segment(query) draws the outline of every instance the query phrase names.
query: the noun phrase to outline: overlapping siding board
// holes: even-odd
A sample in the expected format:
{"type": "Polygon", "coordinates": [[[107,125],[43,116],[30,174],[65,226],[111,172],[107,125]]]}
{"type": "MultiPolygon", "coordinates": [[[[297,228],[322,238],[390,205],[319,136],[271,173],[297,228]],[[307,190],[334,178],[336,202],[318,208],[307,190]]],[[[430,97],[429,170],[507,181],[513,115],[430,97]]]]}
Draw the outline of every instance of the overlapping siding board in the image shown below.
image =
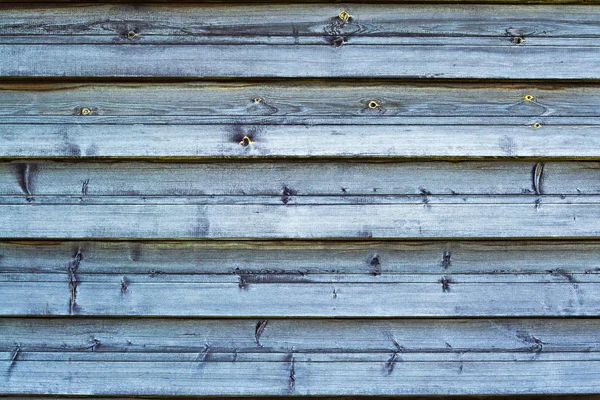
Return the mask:
{"type": "Polygon", "coordinates": [[[600,389],[600,86],[600,7],[597,2],[454,1],[380,2],[367,3],[269,2],[258,3],[79,3],[74,1],[0,4],[0,396],[33,399],[65,397],[82,399],[197,396],[234,397],[532,395],[599,395],[600,389]]]}

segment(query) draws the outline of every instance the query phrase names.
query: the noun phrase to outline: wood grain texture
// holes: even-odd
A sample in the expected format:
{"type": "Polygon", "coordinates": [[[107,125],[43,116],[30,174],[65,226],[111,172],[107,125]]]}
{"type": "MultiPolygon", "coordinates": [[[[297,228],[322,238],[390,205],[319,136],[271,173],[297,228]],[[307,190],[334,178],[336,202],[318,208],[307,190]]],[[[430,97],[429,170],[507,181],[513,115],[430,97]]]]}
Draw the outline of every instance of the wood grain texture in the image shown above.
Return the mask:
{"type": "Polygon", "coordinates": [[[354,161],[320,162],[298,160],[278,162],[213,162],[209,163],[107,162],[66,163],[62,162],[0,162],[0,196],[24,196],[31,201],[37,196],[227,196],[233,195],[278,196],[290,203],[297,196],[473,195],[591,195],[600,194],[600,164],[596,162],[526,162],[522,161],[462,162],[368,162],[354,161]]]}
{"type": "Polygon", "coordinates": [[[357,319],[350,320],[330,319],[165,319],[36,318],[0,318],[0,352],[12,352],[17,342],[22,353],[30,353],[34,358],[38,352],[57,353],[94,357],[94,353],[114,353],[123,360],[136,357],[130,353],[171,353],[173,358],[207,351],[207,345],[212,355],[265,355],[265,358],[288,353],[293,349],[294,354],[321,354],[339,359],[381,354],[390,355],[401,347],[403,354],[417,356],[423,353],[440,353],[439,357],[472,353],[474,358],[486,356],[481,353],[493,353],[499,358],[508,355],[525,355],[563,353],[583,353],[600,351],[600,322],[594,318],[566,319],[357,319]]]}
{"type": "Polygon", "coordinates": [[[6,55],[0,64],[0,77],[181,77],[212,78],[365,78],[570,79],[599,79],[600,72],[595,61],[598,57],[598,12],[594,7],[560,6],[513,6],[367,5],[353,4],[346,7],[350,16],[347,21],[339,17],[342,7],[329,5],[195,6],[139,6],[108,5],[75,7],[21,7],[6,9],[0,31],[0,52],[6,55]],[[473,18],[473,7],[477,12],[477,18],[473,18]]]}
{"type": "Polygon", "coordinates": [[[0,77],[117,77],[276,78],[456,78],[471,79],[600,79],[600,69],[596,61],[600,55],[600,46],[472,46],[466,45],[442,46],[431,45],[385,46],[352,45],[337,47],[321,45],[280,45],[276,46],[262,45],[237,46],[233,45],[147,45],[59,44],[47,45],[1,44],[0,53],[7,55],[0,64],[0,77]]]}
{"type": "Polygon", "coordinates": [[[416,394],[579,393],[593,393],[598,389],[594,379],[598,362],[598,323],[595,319],[561,320],[554,319],[486,320],[315,320],[271,319],[267,320],[93,319],[23,319],[1,318],[0,355],[8,367],[0,372],[3,383],[2,393],[77,395],[101,394],[134,395],[239,395],[248,393],[269,395],[338,394],[365,394],[364,379],[374,383],[368,394],[416,394]],[[443,384],[431,386],[432,379],[443,384]],[[231,385],[232,379],[240,384],[231,385]]]}
{"type": "Polygon", "coordinates": [[[315,279],[301,277],[280,277],[267,274],[241,275],[228,278],[229,282],[197,282],[203,277],[178,277],[182,281],[168,282],[170,277],[138,278],[129,275],[89,277],[83,276],[81,281],[77,280],[75,295],[72,284],[66,275],[61,282],[43,281],[12,281],[0,283],[2,291],[7,299],[0,307],[0,314],[6,316],[67,316],[71,315],[120,317],[130,316],[237,317],[431,317],[596,317],[600,315],[600,282],[598,276],[552,275],[517,278],[496,275],[469,277],[441,275],[434,277],[393,282],[369,278],[357,283],[348,283],[334,276],[315,279]]]}
{"type": "Polygon", "coordinates": [[[469,38],[466,44],[480,44],[491,38],[497,39],[491,43],[512,45],[512,37],[518,36],[527,39],[521,44],[540,44],[538,38],[561,38],[580,39],[600,37],[598,21],[600,11],[593,7],[547,5],[534,7],[529,6],[404,4],[322,4],[246,5],[242,3],[223,6],[184,5],[180,4],[159,5],[141,4],[134,7],[128,5],[84,4],[48,6],[3,7],[3,19],[0,23],[0,40],[7,43],[18,43],[26,40],[32,43],[48,43],[45,38],[58,42],[80,43],[101,41],[112,44],[125,43],[189,42],[210,43],[223,43],[226,39],[243,43],[269,43],[279,39],[279,44],[331,44],[332,40],[342,36],[349,45],[367,36],[375,43],[406,43],[416,37],[415,43],[429,39],[437,39],[442,42],[458,44],[452,38],[469,38]],[[338,15],[343,10],[351,14],[346,22],[338,15]],[[136,37],[127,36],[129,31],[136,32],[136,37]]]}
{"type": "Polygon", "coordinates": [[[142,84],[117,82],[106,84],[64,83],[58,84],[26,83],[0,84],[0,114],[2,123],[68,123],[77,124],[122,122],[152,124],[228,123],[257,121],[265,124],[304,123],[344,125],[350,123],[373,124],[442,124],[446,123],[484,125],[503,123],[508,124],[526,124],[538,121],[545,123],[598,124],[600,92],[595,85],[522,83],[443,83],[420,81],[409,83],[387,81],[379,82],[296,81],[287,83],[230,83],[190,82],[169,84],[161,83],[142,84]],[[376,100],[380,107],[369,108],[370,100],[376,100]],[[88,108],[91,114],[81,115],[82,108],[88,108]]]}
{"type": "Polygon", "coordinates": [[[174,127],[161,125],[92,125],[4,124],[0,136],[0,156],[4,158],[49,157],[55,158],[76,157],[214,158],[229,157],[385,157],[436,158],[531,157],[574,159],[597,159],[600,155],[600,137],[597,126],[543,126],[537,129],[532,126],[461,126],[455,125],[433,126],[362,126],[358,125],[334,126],[284,125],[280,126],[258,125],[183,125],[174,127]]]}
{"type": "Polygon", "coordinates": [[[416,242],[412,243],[376,242],[253,242],[214,242],[132,243],[125,242],[5,243],[0,248],[0,286],[7,299],[0,308],[1,315],[29,315],[174,316],[201,317],[419,317],[598,316],[600,309],[598,265],[599,246],[597,242],[416,242]]]}
{"type": "Polygon", "coordinates": [[[2,390],[6,394],[53,395],[57,394],[92,395],[116,394],[129,396],[144,395],[172,396],[177,395],[273,395],[405,395],[426,393],[439,395],[460,394],[551,394],[596,393],[599,362],[594,360],[582,361],[542,361],[533,363],[529,360],[492,362],[488,361],[462,362],[457,357],[447,361],[396,361],[392,372],[388,374],[384,357],[374,362],[335,362],[305,361],[303,357],[289,357],[293,361],[245,362],[224,361],[211,363],[195,362],[194,357],[202,359],[202,355],[195,355],[188,362],[152,361],[121,362],[117,361],[103,362],[76,361],[62,362],[24,360],[8,375],[4,371],[2,379],[7,382],[2,390]],[[369,381],[369,387],[365,388],[364,381],[369,381]]]}
{"type": "Polygon", "coordinates": [[[596,159],[599,155],[597,142],[598,92],[593,86],[509,85],[505,87],[468,84],[463,86],[387,84],[361,86],[349,83],[332,85],[315,82],[300,84],[190,84],[44,85],[14,84],[1,86],[0,157],[170,157],[174,158],[267,157],[421,157],[429,158],[542,157],[577,159],[596,159]],[[374,108],[368,108],[373,101],[378,105],[374,108]]]}
{"type": "Polygon", "coordinates": [[[217,239],[222,238],[293,238],[297,239],[342,238],[548,238],[596,238],[600,232],[600,208],[597,197],[574,199],[570,197],[543,200],[505,197],[501,199],[438,199],[419,195],[412,199],[377,198],[371,203],[361,198],[337,200],[321,196],[312,198],[299,196],[290,201],[279,198],[264,199],[251,197],[227,198],[160,199],[127,198],[96,202],[82,198],[62,200],[47,199],[39,203],[27,202],[25,198],[17,204],[0,204],[0,238],[150,238],[154,239],[189,238],[217,239]]]}
{"type": "Polygon", "coordinates": [[[107,5],[75,7],[26,7],[6,10],[5,22],[0,27],[0,50],[8,56],[0,64],[0,76],[11,77],[198,77],[202,78],[235,77],[291,78],[296,77],[401,78],[598,79],[600,74],[594,61],[599,50],[595,38],[599,35],[597,10],[592,7],[539,6],[535,7],[478,5],[478,19],[472,18],[472,6],[406,5],[353,5],[346,7],[350,17],[346,20],[339,17],[340,7],[328,5],[274,5],[225,7],[189,6],[167,7],[155,5],[135,7],[107,5]]]}
{"type": "Polygon", "coordinates": [[[393,2],[268,4],[260,4],[118,4],[114,3],[0,4],[0,362],[0,396],[34,397],[249,396],[537,395],[600,394],[600,134],[600,93],[593,83],[600,80],[600,8],[494,0],[475,5],[469,0],[446,4],[393,2]]]}
{"type": "Polygon", "coordinates": [[[22,241],[0,242],[0,272],[5,275],[34,274],[66,276],[74,259],[79,259],[78,269],[80,274],[187,275],[199,274],[234,275],[238,273],[295,275],[336,274],[340,275],[360,274],[365,280],[370,275],[381,278],[387,275],[427,275],[495,273],[513,274],[561,273],[582,275],[596,273],[600,268],[600,243],[596,241],[414,241],[383,241],[363,240],[359,242],[335,241],[216,241],[129,241],[117,242],[95,241],[22,241]]]}

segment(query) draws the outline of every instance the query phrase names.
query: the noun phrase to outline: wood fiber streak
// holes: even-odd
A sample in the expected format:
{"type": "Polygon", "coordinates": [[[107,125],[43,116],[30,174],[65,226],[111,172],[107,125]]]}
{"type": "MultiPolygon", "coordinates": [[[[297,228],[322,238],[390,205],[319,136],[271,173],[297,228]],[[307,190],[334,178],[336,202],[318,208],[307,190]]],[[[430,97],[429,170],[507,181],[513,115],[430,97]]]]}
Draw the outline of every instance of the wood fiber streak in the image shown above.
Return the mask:
{"type": "Polygon", "coordinates": [[[571,121],[571,124],[593,124],[600,115],[597,105],[600,100],[600,91],[595,85],[580,85],[525,83],[481,83],[441,84],[425,81],[416,81],[412,83],[392,82],[376,82],[295,81],[288,83],[171,83],[114,83],[104,84],[68,83],[56,84],[24,83],[0,84],[0,95],[4,101],[0,105],[1,122],[58,123],[84,124],[89,123],[155,123],[188,124],[192,121],[206,121],[203,123],[257,121],[268,123],[286,123],[315,121],[319,123],[342,124],[346,121],[353,123],[392,124],[441,124],[436,121],[455,121],[460,124],[486,125],[496,123],[516,124],[534,121],[571,121]],[[368,107],[370,100],[376,100],[380,106],[374,109],[368,107]],[[91,110],[91,115],[81,116],[83,106],[91,110]],[[529,101],[524,98],[528,95],[533,96],[529,101]]]}
{"type": "Polygon", "coordinates": [[[176,3],[167,5],[140,4],[135,6],[98,4],[48,5],[4,6],[4,15],[0,27],[0,39],[8,43],[27,39],[34,43],[48,37],[55,43],[79,43],[80,39],[105,38],[104,42],[112,44],[156,42],[158,36],[162,41],[185,40],[217,43],[227,36],[238,42],[268,43],[268,39],[282,37],[287,39],[287,44],[302,44],[305,37],[318,39],[313,43],[328,44],[336,37],[344,37],[350,46],[356,38],[369,37],[384,40],[401,40],[414,37],[422,41],[428,38],[471,38],[468,44],[482,44],[477,39],[497,38],[495,43],[511,45],[513,36],[526,38],[524,45],[537,38],[599,38],[598,21],[600,12],[594,7],[544,5],[535,7],[518,5],[506,6],[501,5],[369,4],[315,4],[255,5],[229,4],[225,6],[182,5],[176,3]],[[343,10],[351,14],[346,22],[338,14],[343,10]],[[136,37],[126,35],[134,30],[136,37]]]}
{"type": "Polygon", "coordinates": [[[260,157],[391,157],[432,158],[533,157],[571,159],[587,158],[597,160],[600,155],[600,138],[598,126],[543,126],[538,129],[528,125],[516,126],[362,126],[358,125],[338,126],[326,125],[320,126],[298,125],[291,126],[247,125],[183,125],[174,127],[161,125],[8,125],[1,126],[0,157],[7,158],[42,157],[141,157],[150,158],[173,157],[185,158],[260,157]]]}
{"type": "Polygon", "coordinates": [[[465,162],[377,162],[351,161],[329,162],[301,161],[267,162],[160,163],[152,162],[91,162],[81,163],[16,161],[0,164],[0,196],[24,196],[32,202],[38,196],[277,196],[288,203],[300,196],[334,196],[455,195],[600,195],[600,164],[596,162],[547,162],[543,163],[519,161],[465,162]],[[536,168],[543,164],[543,171],[536,176],[536,168]]]}
{"type": "Polygon", "coordinates": [[[358,242],[314,241],[211,241],[205,242],[183,241],[156,242],[132,241],[115,242],[97,241],[22,241],[0,242],[0,264],[2,273],[53,274],[66,274],[77,254],[83,254],[80,263],[81,273],[98,274],[168,274],[234,274],[240,271],[252,274],[360,274],[364,276],[374,273],[373,269],[377,264],[377,272],[382,276],[397,274],[487,274],[501,273],[510,274],[560,273],[583,274],[597,272],[600,267],[600,243],[596,241],[439,241],[390,241],[380,242],[366,239],[358,242]]]}
{"type": "Polygon", "coordinates": [[[590,46],[567,47],[561,46],[471,46],[462,44],[451,46],[421,45],[401,46],[373,46],[359,45],[338,47],[321,45],[298,46],[294,45],[252,45],[248,46],[218,45],[189,46],[185,45],[103,45],[85,44],[77,45],[61,44],[45,45],[1,44],[0,52],[6,56],[0,63],[0,77],[116,77],[263,78],[390,78],[535,79],[600,79],[600,68],[596,61],[600,55],[600,47],[590,46]]]}
{"type": "Polygon", "coordinates": [[[30,318],[0,318],[0,352],[11,352],[17,341],[22,352],[35,357],[37,352],[80,354],[95,357],[89,352],[114,354],[124,359],[137,357],[126,353],[167,353],[184,358],[188,355],[205,351],[208,344],[212,354],[227,355],[231,353],[265,355],[288,354],[292,347],[296,354],[329,354],[333,356],[388,355],[401,345],[403,354],[425,357],[427,353],[441,358],[454,355],[473,353],[472,359],[500,358],[508,354],[516,355],[545,354],[560,358],[560,353],[596,353],[600,351],[599,321],[595,319],[476,319],[355,319],[351,320],[331,319],[271,319],[267,320],[245,319],[143,319],[54,318],[50,319],[30,318]],[[264,326],[262,333],[256,334],[261,322],[264,326]]]}
{"type": "Polygon", "coordinates": [[[201,352],[198,361],[178,362],[121,362],[117,361],[105,362],[72,361],[68,362],[22,361],[8,376],[5,372],[0,376],[6,383],[2,390],[3,394],[52,395],[119,395],[123,396],[222,395],[354,395],[358,394],[389,395],[434,394],[438,395],[465,394],[580,394],[597,392],[597,378],[600,361],[592,361],[462,361],[457,357],[451,361],[404,361],[405,356],[399,356],[389,364],[384,362],[329,362],[297,361],[291,356],[292,361],[250,362],[206,362],[201,352]],[[369,386],[365,387],[364,380],[369,380],[369,386]]]}
{"type": "Polygon", "coordinates": [[[298,204],[287,204],[279,199],[266,204],[247,200],[233,204],[212,204],[215,199],[195,204],[145,204],[144,198],[133,203],[111,204],[40,204],[0,205],[0,238],[139,238],[164,239],[175,238],[236,239],[251,238],[256,239],[395,238],[549,238],[596,238],[600,232],[600,206],[593,197],[590,202],[572,203],[569,197],[546,204],[542,201],[518,199],[513,203],[505,199],[500,203],[493,199],[489,202],[468,201],[432,201],[425,197],[406,201],[401,199],[377,204],[365,204],[361,201],[327,203],[328,199],[316,198],[316,205],[299,198],[298,204]]]}

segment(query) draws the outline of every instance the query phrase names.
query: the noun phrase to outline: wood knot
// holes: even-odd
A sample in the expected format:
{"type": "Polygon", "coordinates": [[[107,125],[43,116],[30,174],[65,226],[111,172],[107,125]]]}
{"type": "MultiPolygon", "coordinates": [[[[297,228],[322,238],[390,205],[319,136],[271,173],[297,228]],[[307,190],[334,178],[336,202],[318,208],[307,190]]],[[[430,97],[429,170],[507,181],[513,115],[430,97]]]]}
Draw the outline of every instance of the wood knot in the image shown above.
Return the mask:
{"type": "Polygon", "coordinates": [[[524,38],[519,36],[515,37],[512,40],[513,43],[518,45],[523,43],[524,42],[524,38]]]}
{"type": "Polygon", "coordinates": [[[349,22],[352,18],[352,16],[346,11],[344,10],[339,13],[338,18],[345,23],[349,22]]]}
{"type": "Polygon", "coordinates": [[[334,38],[331,43],[332,43],[335,48],[340,47],[347,43],[344,37],[336,37],[338,38],[334,38]]]}

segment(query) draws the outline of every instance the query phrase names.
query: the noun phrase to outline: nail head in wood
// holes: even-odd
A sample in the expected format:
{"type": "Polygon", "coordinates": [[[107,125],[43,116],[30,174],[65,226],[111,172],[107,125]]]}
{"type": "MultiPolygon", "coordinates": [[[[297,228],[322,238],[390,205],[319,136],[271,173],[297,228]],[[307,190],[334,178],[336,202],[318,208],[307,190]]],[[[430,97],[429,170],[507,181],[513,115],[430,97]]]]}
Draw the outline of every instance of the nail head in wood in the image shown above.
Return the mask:
{"type": "Polygon", "coordinates": [[[381,105],[378,101],[374,100],[370,100],[368,103],[368,107],[371,109],[375,109],[380,107],[381,105]]]}
{"type": "Polygon", "coordinates": [[[241,140],[239,144],[245,147],[253,143],[253,141],[248,136],[244,136],[242,140],[241,140]]]}
{"type": "Polygon", "coordinates": [[[344,10],[340,12],[338,16],[340,20],[341,20],[346,23],[347,22],[352,18],[350,14],[346,11],[344,10]]]}

